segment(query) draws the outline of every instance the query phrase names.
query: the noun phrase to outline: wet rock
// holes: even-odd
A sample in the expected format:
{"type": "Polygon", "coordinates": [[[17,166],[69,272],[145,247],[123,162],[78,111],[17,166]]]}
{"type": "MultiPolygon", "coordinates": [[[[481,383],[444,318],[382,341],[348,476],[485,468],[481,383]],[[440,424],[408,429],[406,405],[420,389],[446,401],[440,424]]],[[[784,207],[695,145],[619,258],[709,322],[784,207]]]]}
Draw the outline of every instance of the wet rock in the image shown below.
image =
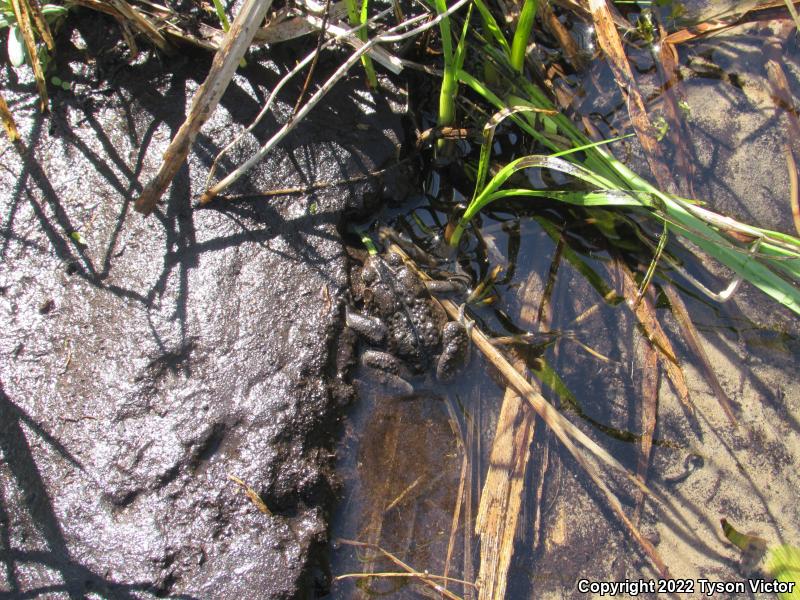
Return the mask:
{"type": "MultiPolygon", "coordinates": [[[[127,64],[115,25],[93,14],[79,16],[61,32],[57,71],[76,91],[54,93],[52,117],[42,117],[35,109],[34,88],[24,74],[2,71],[4,93],[23,133],[24,146],[14,149],[3,139],[0,175],[0,319],[4,324],[0,344],[0,597],[80,598],[89,593],[111,598],[285,598],[310,596],[316,584],[309,573],[325,573],[316,560],[316,545],[324,543],[331,486],[329,443],[347,387],[337,377],[337,339],[347,282],[346,259],[337,233],[344,207],[358,204],[370,181],[335,184],[381,168],[395,156],[400,126],[387,98],[365,95],[360,74],[347,79],[234,193],[245,194],[330,182],[309,192],[223,204],[208,210],[192,210],[213,156],[255,116],[280,67],[253,61],[236,78],[156,213],[147,220],[132,212],[132,199],[152,175],[210,61],[208,55],[187,53],[177,64],[147,52],[134,64],[127,64]],[[231,476],[239,479],[265,502],[272,514],[263,514],[231,476]]],[[[251,136],[222,166],[225,171],[256,146],[251,136]]],[[[298,90],[293,88],[277,103],[279,115],[290,110],[298,90]]],[[[276,123],[274,119],[258,131],[260,139],[276,123]]]]}

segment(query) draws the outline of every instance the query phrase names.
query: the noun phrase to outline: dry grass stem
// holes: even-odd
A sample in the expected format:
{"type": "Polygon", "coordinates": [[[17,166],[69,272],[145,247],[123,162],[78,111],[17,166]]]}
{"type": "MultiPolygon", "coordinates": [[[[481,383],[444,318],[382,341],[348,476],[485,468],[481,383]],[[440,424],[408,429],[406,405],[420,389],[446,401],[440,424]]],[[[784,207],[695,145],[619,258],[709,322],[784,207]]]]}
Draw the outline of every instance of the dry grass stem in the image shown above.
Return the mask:
{"type": "Polygon", "coordinates": [[[325,10],[321,21],[317,38],[317,45],[305,79],[301,90],[296,101],[290,118],[294,118],[312,80],[320,56],[326,33],[330,16],[330,0],[326,4],[325,10]]]}
{"type": "Polygon", "coordinates": [[[382,572],[378,573],[349,573],[335,576],[333,580],[337,581],[352,578],[423,578],[431,580],[440,581],[447,583],[455,583],[475,587],[475,583],[455,578],[427,573],[382,572]]]}
{"type": "MultiPolygon", "coordinates": [[[[494,437],[488,472],[484,484],[474,531],[480,538],[480,569],[478,579],[480,583],[479,600],[502,600],[505,596],[508,572],[513,554],[515,537],[522,505],[524,480],[534,434],[535,413],[528,409],[520,395],[511,388],[506,388],[494,437]]],[[[524,368],[524,364],[517,364],[518,368],[524,368]]]]}
{"type": "Polygon", "coordinates": [[[635,80],[620,38],[605,0],[588,0],[599,44],[608,59],[616,81],[623,95],[628,101],[628,109],[632,124],[639,140],[645,151],[649,166],[659,185],[664,191],[673,191],[675,187],[671,174],[663,158],[659,144],[653,134],[654,129],[648,117],[644,102],[635,80]]]}
{"type": "Polygon", "coordinates": [[[619,258],[614,265],[606,265],[610,275],[616,286],[626,299],[625,305],[631,309],[642,328],[645,338],[659,350],[658,355],[670,381],[682,405],[689,415],[694,415],[694,409],[690,397],[684,374],[678,362],[672,345],[662,328],[656,315],[655,307],[650,297],[645,295],[639,303],[634,304],[638,294],[638,287],[633,274],[619,258]]]}
{"type": "Polygon", "coordinates": [[[167,41],[157,26],[147,17],[134,7],[124,0],[108,0],[108,3],[116,9],[126,22],[133,24],[135,28],[145,35],[155,45],[161,50],[168,54],[173,52],[173,48],[167,41]]]}
{"type": "Polygon", "coordinates": [[[15,122],[7,104],[1,93],[0,94],[0,119],[6,132],[9,141],[14,142],[18,140],[20,136],[15,122]]]}
{"type": "Polygon", "coordinates": [[[798,184],[798,167],[791,147],[787,144],[785,151],[790,185],[790,203],[792,216],[795,229],[800,236],[800,187],[798,184]]]}
{"type": "MultiPolygon", "coordinates": [[[[640,419],[641,436],[637,443],[639,452],[637,463],[637,475],[643,483],[647,483],[647,473],[649,468],[653,439],[657,418],[659,390],[659,379],[658,356],[656,350],[650,343],[641,345],[641,353],[639,357],[642,367],[642,378],[640,384],[641,396],[640,419]]],[[[645,499],[645,495],[637,491],[636,506],[634,513],[634,523],[638,524],[642,515],[645,499]]]]}
{"type": "MultiPolygon", "coordinates": [[[[177,27],[168,22],[165,18],[178,17],[175,13],[163,7],[163,17],[155,21],[145,15],[141,11],[124,0],[73,0],[75,4],[110,15],[123,25],[123,31],[130,24],[147,38],[157,47],[168,53],[173,51],[173,47],[166,41],[165,34],[181,30],[177,27]]],[[[135,41],[125,39],[127,44],[133,43],[132,51],[136,46],[135,41]]],[[[192,39],[189,35],[184,32],[183,39],[192,39]]]]}
{"type": "Polygon", "coordinates": [[[388,512],[400,504],[409,494],[415,490],[424,479],[424,475],[421,475],[399,494],[390,504],[386,506],[384,510],[384,514],[388,512]]]}
{"type": "Polygon", "coordinates": [[[664,101],[665,113],[669,126],[666,134],[670,140],[675,151],[674,158],[676,170],[681,177],[677,188],[688,197],[694,197],[693,188],[693,180],[695,172],[695,161],[691,159],[687,142],[689,136],[683,115],[678,104],[678,94],[680,79],[679,74],[677,49],[674,45],[666,41],[667,34],[663,27],[659,25],[660,50],[653,55],[661,81],[661,96],[664,101]]]}
{"type": "Polygon", "coordinates": [[[549,466],[549,452],[550,448],[549,441],[549,435],[545,431],[544,442],[538,445],[541,449],[539,453],[539,464],[536,476],[536,488],[534,496],[534,514],[532,526],[532,535],[531,548],[535,550],[539,545],[541,537],[541,526],[543,511],[542,504],[547,473],[549,466]]]}
{"type": "Polygon", "coordinates": [[[469,460],[466,452],[464,452],[456,500],[451,523],[451,527],[445,559],[443,573],[445,577],[449,575],[449,569],[453,553],[455,548],[456,538],[461,518],[461,510],[464,497],[464,490],[467,477],[467,470],[469,466],[469,460]]]}
{"type": "Polygon", "coordinates": [[[539,15],[545,28],[555,37],[561,47],[564,51],[564,56],[568,63],[579,72],[583,70],[586,66],[586,61],[573,37],[552,10],[550,3],[545,1],[539,5],[539,15]]]}
{"type": "MultiPolygon", "coordinates": [[[[471,525],[473,521],[473,491],[474,487],[473,476],[476,470],[474,457],[476,448],[476,430],[472,419],[467,417],[467,440],[465,454],[467,458],[467,467],[464,490],[464,521],[467,525],[463,529],[464,538],[463,577],[468,580],[474,580],[472,545],[473,538],[471,525]]],[[[465,599],[470,600],[474,597],[471,589],[465,588],[465,599]]]]}
{"type": "Polygon", "coordinates": [[[698,366],[715,395],[723,411],[734,428],[737,424],[732,402],[720,383],[704,349],[684,303],[678,292],[670,282],[662,287],[672,307],[672,312],[681,328],[684,340],[695,356],[698,366]]]}
{"type": "Polygon", "coordinates": [[[42,12],[37,0],[29,0],[28,5],[29,10],[37,29],[49,51],[51,52],[55,52],[55,43],[49,26],[42,12]]]}
{"type": "Polygon", "coordinates": [[[43,113],[49,111],[47,89],[41,62],[38,57],[33,27],[31,19],[30,8],[27,0],[11,0],[11,3],[15,17],[23,38],[35,79],[40,98],[40,108],[43,113]]]}
{"type": "Polygon", "coordinates": [[[257,492],[238,477],[229,474],[228,479],[241,487],[250,501],[254,504],[259,511],[268,515],[272,515],[272,513],[257,492]]]}

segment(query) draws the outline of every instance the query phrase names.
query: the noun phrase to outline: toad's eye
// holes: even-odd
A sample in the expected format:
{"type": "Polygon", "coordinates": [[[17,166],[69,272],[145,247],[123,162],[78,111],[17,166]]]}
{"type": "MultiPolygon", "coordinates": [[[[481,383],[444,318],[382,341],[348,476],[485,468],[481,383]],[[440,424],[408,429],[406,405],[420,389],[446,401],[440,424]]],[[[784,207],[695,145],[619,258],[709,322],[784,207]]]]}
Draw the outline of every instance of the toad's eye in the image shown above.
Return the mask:
{"type": "Polygon", "coordinates": [[[379,277],[377,271],[373,267],[369,266],[365,266],[361,272],[361,279],[365,284],[370,285],[376,282],[379,277]]]}
{"type": "Polygon", "coordinates": [[[390,266],[395,267],[399,267],[403,265],[403,261],[401,256],[393,252],[389,252],[386,258],[386,261],[390,266]]]}

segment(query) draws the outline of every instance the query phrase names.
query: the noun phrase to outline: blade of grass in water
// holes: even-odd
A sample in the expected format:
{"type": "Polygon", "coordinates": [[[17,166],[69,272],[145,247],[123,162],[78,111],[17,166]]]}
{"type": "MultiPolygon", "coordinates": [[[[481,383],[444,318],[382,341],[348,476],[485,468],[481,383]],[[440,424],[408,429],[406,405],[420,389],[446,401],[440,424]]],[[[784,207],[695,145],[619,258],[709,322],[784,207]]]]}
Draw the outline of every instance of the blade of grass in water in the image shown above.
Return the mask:
{"type": "Polygon", "coordinates": [[[505,53],[510,57],[511,49],[500,27],[494,17],[486,6],[483,0],[473,0],[473,4],[477,9],[482,18],[483,24],[487,31],[505,53]]]}
{"type": "Polygon", "coordinates": [[[690,213],[690,205],[654,190],[647,193],[635,193],[622,189],[608,189],[608,183],[587,169],[559,158],[533,155],[521,158],[511,162],[499,171],[470,204],[455,229],[451,241],[451,245],[457,245],[467,223],[481,210],[495,200],[515,196],[545,197],[583,206],[611,206],[647,209],[654,218],[668,222],[677,228],[676,232],[698,245],[702,250],[718,260],[792,310],[800,314],[800,290],[776,274],[767,265],[787,273],[796,281],[800,280],[800,240],[794,240],[798,251],[791,262],[763,255],[759,257],[735,246],[703,220],[690,213]],[[542,167],[557,170],[598,188],[595,192],[552,190],[499,189],[511,175],[518,171],[532,167],[542,167]]]}
{"type": "MultiPolygon", "coordinates": [[[[363,25],[368,20],[368,0],[363,0],[360,8],[356,6],[355,0],[345,0],[346,7],[350,24],[353,26],[363,25]]],[[[369,86],[373,89],[377,89],[378,85],[376,74],[370,57],[365,55],[361,57],[361,61],[365,69],[369,86]]],[[[362,41],[367,41],[367,33],[366,29],[362,27],[357,34],[362,41]]]]}
{"type": "MultiPolygon", "coordinates": [[[[648,210],[652,216],[678,227],[676,232],[696,244],[707,254],[731,269],[783,305],[800,314],[800,291],[794,284],[800,281],[800,240],[784,234],[776,235],[768,230],[745,225],[694,206],[682,199],[663,193],[601,148],[590,146],[592,142],[562,113],[541,116],[542,121],[556,127],[560,134],[570,139],[575,146],[586,146],[582,166],[577,165],[575,156],[566,157],[570,162],[546,164],[542,157],[535,159],[524,157],[505,166],[474,198],[451,237],[451,245],[457,245],[467,222],[491,201],[512,195],[524,195],[521,190],[499,191],[500,186],[516,171],[533,166],[554,168],[589,183],[596,190],[587,193],[537,191],[531,196],[545,196],[584,205],[602,205],[604,195],[608,206],[640,207],[648,210]],[[760,241],[757,254],[736,246],[724,234],[725,229],[750,231],[760,241]],[[786,281],[778,273],[790,278],[792,283],[786,281]]],[[[509,80],[517,84],[530,104],[541,109],[553,110],[553,106],[542,91],[525,78],[515,77],[509,80]]],[[[484,84],[461,69],[458,78],[500,109],[507,109],[510,103],[503,100],[484,84]]],[[[538,142],[556,152],[565,151],[517,114],[511,118],[538,142]]],[[[503,64],[509,65],[502,53],[490,47],[484,49],[498,64],[498,71],[503,72],[503,64]]]]}
{"type": "Polygon", "coordinates": [[[523,72],[524,61],[526,53],[528,42],[533,25],[537,9],[537,0],[525,0],[517,24],[512,43],[510,55],[510,60],[512,68],[519,73],[523,72]]]}

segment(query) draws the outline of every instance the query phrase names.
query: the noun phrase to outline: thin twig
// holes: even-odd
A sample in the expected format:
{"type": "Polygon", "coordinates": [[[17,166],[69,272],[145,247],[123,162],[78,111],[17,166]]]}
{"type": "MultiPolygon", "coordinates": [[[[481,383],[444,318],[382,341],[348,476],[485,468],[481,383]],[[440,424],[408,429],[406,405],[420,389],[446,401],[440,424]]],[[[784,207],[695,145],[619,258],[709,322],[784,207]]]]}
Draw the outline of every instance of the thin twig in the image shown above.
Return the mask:
{"type": "Polygon", "coordinates": [[[388,578],[422,578],[466,585],[475,587],[474,583],[460,579],[427,573],[413,573],[391,572],[383,572],[381,573],[351,573],[335,576],[333,580],[337,581],[352,578],[371,578],[375,577],[388,578]]]}
{"type": "Polygon", "coordinates": [[[290,119],[293,119],[297,113],[299,108],[306,93],[311,80],[315,71],[325,38],[330,12],[330,0],[326,0],[326,6],[318,36],[316,49],[305,80],[292,112],[290,119]]]}
{"type": "MultiPolygon", "coordinates": [[[[275,85],[261,110],[251,124],[220,151],[213,161],[206,179],[205,188],[209,188],[218,167],[219,162],[233,147],[239,143],[244,136],[253,131],[269,111],[279,92],[292,78],[303,70],[317,55],[317,51],[311,51],[275,85]]],[[[346,36],[352,37],[352,33],[368,24],[365,23],[334,35],[322,45],[323,50],[346,36]]],[[[390,12],[387,8],[373,18],[377,19],[390,12]]],[[[205,204],[203,197],[199,204],[205,204]]],[[[292,117],[297,117],[296,111],[292,117]]]]}

